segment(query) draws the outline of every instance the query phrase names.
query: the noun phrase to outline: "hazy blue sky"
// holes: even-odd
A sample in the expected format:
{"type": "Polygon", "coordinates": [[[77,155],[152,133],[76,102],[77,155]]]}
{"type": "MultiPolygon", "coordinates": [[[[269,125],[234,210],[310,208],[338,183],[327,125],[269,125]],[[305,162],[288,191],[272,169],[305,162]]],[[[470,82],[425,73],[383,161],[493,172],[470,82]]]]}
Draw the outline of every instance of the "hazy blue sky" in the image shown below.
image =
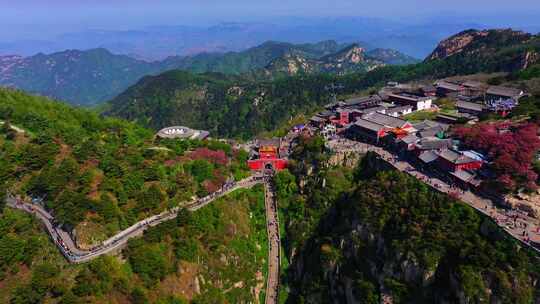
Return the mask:
{"type": "Polygon", "coordinates": [[[415,21],[445,14],[460,16],[465,15],[470,21],[476,15],[489,20],[497,20],[498,15],[503,22],[510,14],[513,22],[519,22],[521,13],[526,16],[523,22],[527,22],[540,12],[540,0],[456,0],[448,1],[426,0],[383,0],[375,1],[345,0],[192,0],[51,0],[0,0],[0,26],[10,31],[3,30],[2,37],[26,37],[73,31],[89,28],[112,29],[126,29],[154,25],[208,24],[223,21],[251,21],[278,16],[366,16],[407,21],[415,21]]]}

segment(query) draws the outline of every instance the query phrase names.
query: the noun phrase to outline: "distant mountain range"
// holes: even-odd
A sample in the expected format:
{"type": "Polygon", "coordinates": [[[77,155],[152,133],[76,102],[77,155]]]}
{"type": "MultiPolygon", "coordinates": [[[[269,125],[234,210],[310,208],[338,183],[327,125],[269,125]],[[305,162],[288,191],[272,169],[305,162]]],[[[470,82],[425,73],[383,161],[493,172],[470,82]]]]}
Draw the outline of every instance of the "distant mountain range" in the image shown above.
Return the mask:
{"type": "Polygon", "coordinates": [[[309,113],[327,103],[331,98],[328,86],[338,83],[342,85],[341,94],[354,94],[390,81],[406,82],[417,80],[432,80],[451,76],[473,74],[483,72],[517,72],[540,65],[540,37],[522,32],[509,30],[467,30],[442,41],[434,51],[423,62],[409,65],[380,67],[366,73],[346,73],[350,67],[362,66],[365,70],[376,66],[378,61],[388,57],[389,51],[363,52],[359,46],[353,45],[339,51],[317,58],[309,58],[293,53],[277,59],[259,72],[271,74],[301,74],[297,77],[280,78],[272,81],[249,81],[242,78],[226,76],[222,74],[195,74],[179,71],[171,71],[155,76],[145,77],[110,102],[105,114],[135,121],[156,129],[171,125],[185,125],[210,131],[221,136],[236,136],[248,138],[264,131],[272,130],[286,122],[296,115],[309,113]],[[333,71],[329,74],[319,74],[314,71],[333,71]]]}
{"type": "Polygon", "coordinates": [[[74,104],[91,104],[111,98],[135,82],[142,76],[148,74],[160,72],[153,64],[143,61],[137,60],[125,55],[114,55],[104,49],[95,49],[87,51],[70,50],[49,55],[41,54],[25,58],[16,56],[0,57],[0,85],[18,88],[30,92],[70,102],[74,104]]]}
{"type": "Polygon", "coordinates": [[[226,22],[209,26],[156,26],[139,29],[123,30],[94,30],[76,31],[59,35],[55,37],[46,37],[0,42],[0,54],[6,55],[15,54],[30,56],[39,53],[52,53],[70,49],[87,50],[97,48],[105,48],[116,54],[122,54],[151,61],[164,59],[170,56],[184,56],[197,54],[203,52],[213,53],[236,52],[260,45],[266,41],[283,41],[297,44],[310,43],[332,39],[342,43],[351,43],[358,42],[368,50],[376,47],[394,49],[417,58],[425,57],[441,39],[468,28],[488,28],[477,21],[472,23],[462,19],[450,18],[422,21],[412,24],[411,20],[399,22],[375,18],[359,17],[290,17],[288,18],[274,18],[257,22],[226,22]]]}
{"type": "Polygon", "coordinates": [[[161,61],[149,62],[132,58],[126,55],[116,55],[105,49],[94,49],[85,51],[69,50],[48,55],[40,54],[28,57],[12,56],[0,56],[0,85],[17,88],[81,105],[92,105],[111,99],[135,83],[144,75],[154,75],[172,69],[179,69],[197,73],[216,72],[227,74],[243,74],[251,78],[272,78],[303,73],[327,72],[340,74],[358,71],[367,71],[386,64],[404,64],[413,63],[418,60],[393,50],[378,49],[366,52],[357,45],[340,44],[334,41],[327,41],[311,44],[295,44],[270,41],[241,52],[215,53],[203,53],[192,56],[173,56],[161,61]],[[306,63],[295,67],[289,63],[292,59],[306,63]]]}

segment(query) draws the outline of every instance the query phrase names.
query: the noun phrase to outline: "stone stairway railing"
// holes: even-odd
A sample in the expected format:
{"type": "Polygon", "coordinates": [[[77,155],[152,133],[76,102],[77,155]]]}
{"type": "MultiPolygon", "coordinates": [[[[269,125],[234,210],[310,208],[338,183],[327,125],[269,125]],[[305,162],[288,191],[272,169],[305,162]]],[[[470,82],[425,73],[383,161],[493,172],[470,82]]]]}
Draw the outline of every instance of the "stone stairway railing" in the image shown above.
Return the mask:
{"type": "Polygon", "coordinates": [[[252,187],[265,181],[262,176],[251,176],[240,181],[226,184],[218,191],[206,196],[193,201],[185,206],[173,208],[156,215],[151,216],[142,220],[123,230],[95,247],[88,250],[84,250],[80,249],[70,235],[55,224],[54,216],[49,213],[41,205],[26,202],[17,199],[9,193],[6,197],[7,206],[33,214],[43,222],[50,236],[61,252],[70,263],[81,263],[89,261],[101,255],[109,253],[125,245],[130,238],[139,236],[148,228],[173,219],[176,217],[181,208],[185,208],[190,211],[195,211],[209,204],[215,200],[232,192],[239,189],[252,187]]]}

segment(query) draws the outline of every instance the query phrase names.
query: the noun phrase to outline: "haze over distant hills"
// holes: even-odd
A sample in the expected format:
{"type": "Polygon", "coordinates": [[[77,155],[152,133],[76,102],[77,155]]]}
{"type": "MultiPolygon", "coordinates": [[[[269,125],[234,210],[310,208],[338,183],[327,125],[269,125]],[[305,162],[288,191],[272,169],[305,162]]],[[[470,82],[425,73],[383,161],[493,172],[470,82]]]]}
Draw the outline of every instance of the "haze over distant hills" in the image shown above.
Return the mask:
{"type": "Polygon", "coordinates": [[[179,69],[197,73],[216,72],[227,74],[250,74],[245,76],[251,78],[261,78],[270,79],[279,76],[288,76],[300,73],[311,73],[326,72],[338,74],[367,71],[386,64],[402,64],[415,63],[415,59],[393,50],[376,49],[367,52],[356,44],[350,45],[338,43],[334,41],[324,41],[312,44],[295,44],[270,41],[241,52],[215,53],[203,53],[192,56],[173,56],[161,61],[149,62],[132,58],[126,55],[116,55],[103,48],[84,51],[76,50],[69,50],[47,55],[41,53],[32,57],[9,56],[0,57],[0,85],[17,88],[81,105],[96,104],[115,97],[143,76],[156,74],[171,69],[179,69]],[[292,57],[303,64],[298,66],[293,62],[288,62],[292,57]]]}
{"type": "Polygon", "coordinates": [[[361,17],[295,18],[290,17],[259,22],[228,22],[206,27],[198,26],[155,26],[125,31],[109,30],[90,30],[67,33],[50,38],[30,39],[0,42],[0,55],[20,55],[29,56],[40,52],[49,53],[72,49],[82,49],[105,48],[116,54],[126,54],[138,59],[155,60],[175,55],[191,55],[203,52],[217,52],[240,51],[256,46],[268,40],[281,41],[293,43],[311,43],[332,39],[342,43],[360,42],[364,47],[371,49],[376,47],[393,49],[417,58],[423,58],[433,49],[440,40],[454,33],[470,28],[486,28],[486,26],[477,22],[467,22],[448,20],[427,21],[423,23],[415,24],[391,21],[374,18],[361,17]]]}

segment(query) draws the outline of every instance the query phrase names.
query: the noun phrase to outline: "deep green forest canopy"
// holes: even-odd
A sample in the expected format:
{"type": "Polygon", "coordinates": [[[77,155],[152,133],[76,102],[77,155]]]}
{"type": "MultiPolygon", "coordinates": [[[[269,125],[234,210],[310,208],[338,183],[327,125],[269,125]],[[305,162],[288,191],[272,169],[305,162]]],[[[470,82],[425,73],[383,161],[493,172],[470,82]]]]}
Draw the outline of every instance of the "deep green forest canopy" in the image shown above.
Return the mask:
{"type": "Polygon", "coordinates": [[[245,162],[247,155],[244,151],[233,150],[229,145],[216,141],[205,141],[189,140],[183,141],[154,139],[154,132],[123,120],[112,118],[103,118],[90,111],[75,108],[39,97],[30,96],[22,92],[2,89],[0,93],[0,120],[7,122],[2,129],[4,134],[0,134],[0,170],[2,193],[9,188],[16,194],[27,195],[34,198],[44,198],[46,207],[53,212],[59,222],[66,225],[68,229],[77,227],[78,237],[84,242],[95,243],[146,216],[189,201],[195,196],[202,196],[217,190],[230,176],[240,180],[248,174],[245,162]],[[15,133],[6,124],[22,129],[24,133],[15,133]]]}
{"type": "Polygon", "coordinates": [[[264,213],[263,192],[261,186],[247,191],[238,191],[195,213],[182,210],[177,218],[149,229],[141,238],[130,240],[126,249],[122,251],[122,258],[115,256],[102,256],[86,264],[70,264],[63,258],[42,228],[39,221],[26,213],[10,209],[4,210],[0,217],[0,285],[0,302],[17,304],[38,303],[146,303],[173,304],[194,303],[209,303],[222,302],[237,303],[254,301],[253,289],[260,283],[255,274],[264,270],[267,247],[264,213]],[[207,280],[197,288],[187,285],[199,278],[207,280]],[[233,287],[239,281],[243,282],[243,288],[233,287]],[[221,292],[222,288],[230,289],[228,293],[221,292]],[[189,288],[169,288],[181,285],[189,288]]]}
{"type": "Polygon", "coordinates": [[[158,140],[153,138],[153,131],[119,119],[100,117],[95,113],[17,91],[0,89],[0,191],[2,195],[0,220],[0,303],[148,303],[177,304],[189,300],[193,303],[212,303],[217,299],[234,303],[254,301],[254,289],[261,283],[256,273],[263,273],[267,249],[262,187],[235,192],[194,213],[182,210],[177,218],[147,230],[142,238],[130,240],[121,257],[103,256],[86,264],[76,265],[67,263],[41,226],[39,220],[26,213],[3,206],[3,197],[8,189],[14,193],[45,198],[45,205],[65,228],[73,228],[80,246],[95,244],[137,220],[190,200],[192,196],[202,196],[214,191],[229,177],[240,179],[248,175],[246,164],[247,153],[220,141],[158,140]],[[169,287],[185,283],[189,290],[169,287]],[[200,279],[207,281],[195,288],[193,282],[200,279]],[[229,288],[228,294],[220,293],[221,288],[229,288]],[[243,289],[236,286],[241,281],[243,289]]]}
{"type": "Polygon", "coordinates": [[[276,189],[286,231],[283,240],[287,257],[293,261],[282,281],[291,290],[287,303],[324,303],[338,299],[345,302],[349,297],[344,290],[350,289],[354,298],[363,303],[379,303],[383,293],[391,295],[395,303],[421,303],[458,302],[461,297],[473,302],[483,302],[497,299],[503,303],[534,303],[540,296],[536,283],[540,275],[538,257],[509,237],[494,223],[468,206],[431,189],[424,184],[405,174],[390,170],[374,155],[368,154],[355,169],[325,166],[327,153],[319,139],[304,139],[294,153],[295,159],[289,171],[280,172],[276,178],[276,189]],[[327,169],[314,170],[312,174],[307,174],[313,166],[327,169]]]}

